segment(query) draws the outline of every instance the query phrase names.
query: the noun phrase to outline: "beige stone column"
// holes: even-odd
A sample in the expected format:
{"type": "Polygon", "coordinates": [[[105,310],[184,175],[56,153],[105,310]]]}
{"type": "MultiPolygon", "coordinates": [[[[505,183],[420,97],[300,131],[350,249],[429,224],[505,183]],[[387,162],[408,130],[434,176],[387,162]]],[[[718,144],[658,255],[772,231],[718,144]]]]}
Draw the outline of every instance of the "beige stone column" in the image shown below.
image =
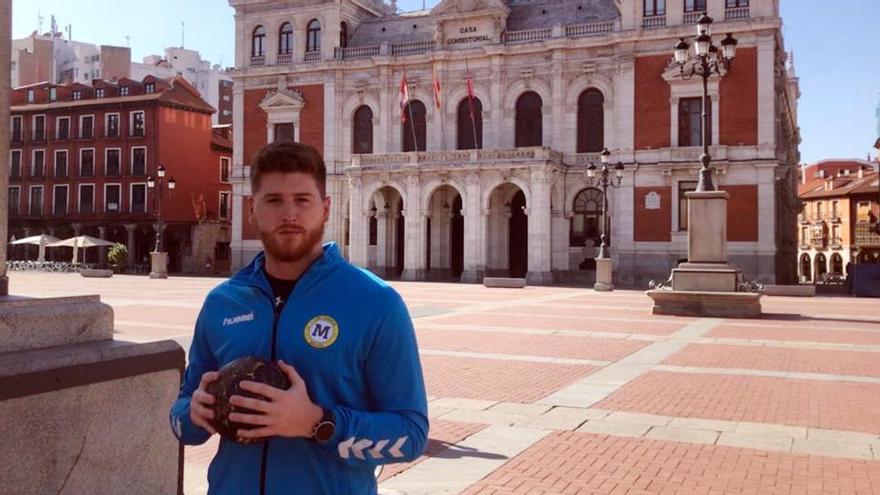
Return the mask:
{"type": "Polygon", "coordinates": [[[8,295],[8,279],[6,273],[8,230],[8,178],[9,174],[7,157],[9,156],[9,103],[11,52],[11,0],[0,0],[0,67],[4,68],[0,76],[0,102],[4,102],[0,107],[0,157],[4,157],[0,162],[0,297],[8,295]]]}
{"type": "Polygon", "coordinates": [[[127,232],[127,255],[126,264],[131,265],[135,264],[134,255],[135,257],[135,236],[137,225],[135,224],[126,224],[124,226],[127,232]]]}

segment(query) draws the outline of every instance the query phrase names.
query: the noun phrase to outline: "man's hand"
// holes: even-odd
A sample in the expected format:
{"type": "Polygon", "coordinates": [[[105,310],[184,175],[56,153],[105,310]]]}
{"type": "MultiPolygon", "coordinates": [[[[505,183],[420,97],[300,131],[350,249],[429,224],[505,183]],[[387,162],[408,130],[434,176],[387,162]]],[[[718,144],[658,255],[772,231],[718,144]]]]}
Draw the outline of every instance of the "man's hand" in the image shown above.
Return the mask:
{"type": "Polygon", "coordinates": [[[258,427],[250,430],[240,429],[236,434],[242,438],[260,438],[272,436],[293,437],[311,437],[314,427],[322,417],[322,409],[310,400],[305,382],[293,367],[279,360],[278,364],[288,377],[292,385],[288,390],[282,390],[268,385],[250,381],[242,381],[240,385],[242,389],[261,395],[269,400],[256,399],[235,395],[230,398],[230,404],[258,412],[255,414],[231,413],[229,417],[231,421],[255,425],[258,427]]]}
{"type": "Polygon", "coordinates": [[[208,384],[218,379],[219,373],[215,371],[204,373],[201,378],[198,389],[192,395],[190,406],[190,418],[192,423],[208,431],[213,435],[217,431],[210,425],[209,420],[213,419],[214,415],[212,410],[208,406],[213,405],[215,401],[214,396],[206,392],[206,388],[208,384]]]}

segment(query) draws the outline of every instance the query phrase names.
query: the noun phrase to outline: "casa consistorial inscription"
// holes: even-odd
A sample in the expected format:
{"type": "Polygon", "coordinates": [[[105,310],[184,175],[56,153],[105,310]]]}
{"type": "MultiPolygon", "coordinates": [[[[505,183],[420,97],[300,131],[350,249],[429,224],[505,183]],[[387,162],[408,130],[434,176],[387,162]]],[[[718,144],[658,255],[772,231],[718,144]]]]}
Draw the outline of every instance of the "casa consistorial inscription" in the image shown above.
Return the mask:
{"type": "Polygon", "coordinates": [[[487,42],[491,41],[491,37],[487,34],[481,34],[476,26],[466,26],[458,28],[458,37],[452,38],[447,38],[446,43],[449,45],[474,43],[479,42],[487,42]]]}

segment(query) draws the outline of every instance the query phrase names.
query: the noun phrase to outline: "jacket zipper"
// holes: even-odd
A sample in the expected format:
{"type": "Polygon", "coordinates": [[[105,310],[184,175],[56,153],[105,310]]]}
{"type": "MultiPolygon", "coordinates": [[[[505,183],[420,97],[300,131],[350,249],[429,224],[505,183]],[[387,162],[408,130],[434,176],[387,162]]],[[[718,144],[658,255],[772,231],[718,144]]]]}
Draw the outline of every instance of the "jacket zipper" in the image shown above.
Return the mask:
{"type": "MultiPolygon", "coordinates": [[[[274,315],[271,340],[271,349],[270,356],[273,363],[277,360],[277,329],[281,313],[286,302],[292,294],[292,290],[291,293],[284,301],[273,300],[274,310],[274,315]]],[[[267,438],[263,445],[261,458],[260,479],[260,495],[266,495],[266,475],[269,441],[267,438]]]]}

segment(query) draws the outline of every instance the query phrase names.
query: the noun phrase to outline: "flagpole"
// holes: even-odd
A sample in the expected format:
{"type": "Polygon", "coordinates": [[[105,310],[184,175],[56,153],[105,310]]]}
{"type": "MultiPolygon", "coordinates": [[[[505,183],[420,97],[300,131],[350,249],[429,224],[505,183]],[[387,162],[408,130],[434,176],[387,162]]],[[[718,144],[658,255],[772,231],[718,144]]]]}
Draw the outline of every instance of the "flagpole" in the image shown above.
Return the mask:
{"type": "MultiPolygon", "coordinates": [[[[410,119],[410,124],[412,132],[414,145],[414,151],[418,151],[418,145],[417,136],[415,128],[415,122],[413,116],[412,110],[411,101],[407,101],[407,106],[410,119]]],[[[408,81],[407,84],[408,87],[408,81]]]]}
{"type": "Polygon", "coordinates": [[[472,89],[473,85],[470,72],[468,63],[468,59],[466,59],[466,64],[468,92],[468,100],[469,104],[470,116],[472,123],[472,128],[474,140],[474,149],[478,149],[480,148],[477,137],[473,102],[472,89]]]}

